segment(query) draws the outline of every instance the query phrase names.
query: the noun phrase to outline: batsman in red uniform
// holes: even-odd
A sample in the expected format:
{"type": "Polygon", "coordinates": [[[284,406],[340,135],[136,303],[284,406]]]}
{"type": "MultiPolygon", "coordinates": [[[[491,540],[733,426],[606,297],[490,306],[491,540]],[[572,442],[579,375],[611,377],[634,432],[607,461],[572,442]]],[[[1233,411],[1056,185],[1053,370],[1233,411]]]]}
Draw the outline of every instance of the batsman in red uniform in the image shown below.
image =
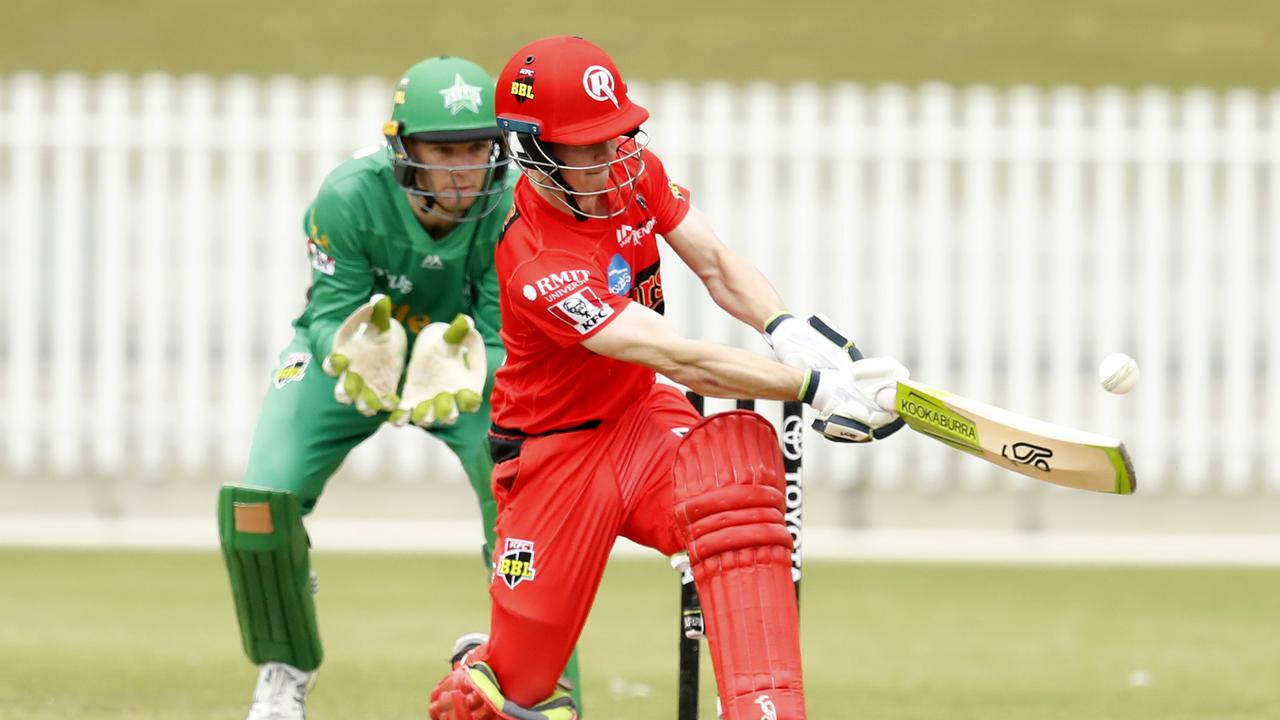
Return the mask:
{"type": "Polygon", "coordinates": [[[432,693],[430,713],[435,720],[574,719],[578,711],[557,683],[588,615],[614,540],[621,535],[668,555],[687,549],[702,602],[724,717],[733,720],[793,720],[805,717],[796,599],[790,573],[791,538],[784,523],[784,477],[774,428],[760,416],[743,410],[700,418],[677,388],[656,382],[655,372],[708,396],[806,401],[819,412],[814,426],[834,441],[863,442],[890,434],[902,421],[874,401],[877,394],[908,374],[896,360],[862,357],[821,315],[802,322],[784,311],[784,303],[762,274],[721,242],[682,186],[671,180],[640,129],[649,112],[629,100],[624,82],[606,52],[581,38],[562,36],[535,41],[514,54],[497,80],[497,124],[510,133],[522,174],[496,255],[506,362],[496,373],[491,436],[498,515],[489,641],[460,651],[449,674],[432,693]],[[765,334],[779,362],[740,349],[683,338],[665,321],[658,235],[698,274],[720,308],[765,334]]]}

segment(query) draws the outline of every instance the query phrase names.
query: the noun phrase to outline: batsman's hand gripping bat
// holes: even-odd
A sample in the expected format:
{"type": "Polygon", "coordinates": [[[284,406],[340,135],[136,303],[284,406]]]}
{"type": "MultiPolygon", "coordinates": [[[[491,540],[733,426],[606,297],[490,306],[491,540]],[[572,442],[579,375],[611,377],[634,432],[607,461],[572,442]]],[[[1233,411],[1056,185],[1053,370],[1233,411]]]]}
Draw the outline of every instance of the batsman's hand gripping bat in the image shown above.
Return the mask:
{"type": "Polygon", "coordinates": [[[1072,488],[1125,495],[1133,493],[1136,488],[1136,478],[1130,456],[1120,440],[1034,419],[910,380],[900,380],[895,389],[887,388],[877,393],[876,402],[884,408],[898,413],[911,429],[1006,469],[1046,482],[1072,488]]]}

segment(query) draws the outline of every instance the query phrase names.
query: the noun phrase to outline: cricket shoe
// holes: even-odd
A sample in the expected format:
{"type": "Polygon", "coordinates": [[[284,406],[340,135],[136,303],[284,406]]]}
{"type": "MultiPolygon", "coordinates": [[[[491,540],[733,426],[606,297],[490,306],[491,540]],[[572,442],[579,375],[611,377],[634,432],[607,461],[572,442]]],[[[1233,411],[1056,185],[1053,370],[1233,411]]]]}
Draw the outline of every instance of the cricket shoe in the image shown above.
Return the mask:
{"type": "Polygon", "coordinates": [[[262,666],[253,698],[246,720],[305,720],[305,696],[314,683],[315,673],[309,673],[282,662],[268,662],[262,666]]]}

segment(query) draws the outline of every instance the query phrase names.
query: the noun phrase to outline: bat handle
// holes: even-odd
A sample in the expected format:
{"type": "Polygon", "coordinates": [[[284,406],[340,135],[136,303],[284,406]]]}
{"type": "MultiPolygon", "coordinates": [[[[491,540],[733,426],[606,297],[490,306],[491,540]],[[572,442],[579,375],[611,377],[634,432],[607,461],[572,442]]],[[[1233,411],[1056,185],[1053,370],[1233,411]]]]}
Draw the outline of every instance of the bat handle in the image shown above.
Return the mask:
{"type": "Polygon", "coordinates": [[[896,403],[897,385],[883,388],[876,393],[875,402],[883,409],[890,412],[896,412],[896,403]]]}

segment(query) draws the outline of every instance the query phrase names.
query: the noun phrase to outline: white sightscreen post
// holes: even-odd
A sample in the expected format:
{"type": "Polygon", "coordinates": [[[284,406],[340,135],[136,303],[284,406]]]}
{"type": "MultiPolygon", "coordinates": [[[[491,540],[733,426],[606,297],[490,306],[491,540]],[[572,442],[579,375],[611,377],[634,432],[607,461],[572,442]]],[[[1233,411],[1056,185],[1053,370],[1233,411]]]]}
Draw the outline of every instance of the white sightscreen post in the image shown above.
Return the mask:
{"type": "MultiPolygon", "coordinates": [[[[908,231],[899,238],[885,237],[882,242],[895,244],[911,242],[916,262],[905,265],[897,286],[900,291],[882,298],[891,302],[911,297],[912,312],[900,320],[910,325],[919,339],[913,373],[926,381],[954,388],[956,375],[952,370],[950,361],[955,336],[953,332],[960,311],[953,299],[958,281],[952,270],[956,256],[951,179],[954,97],[948,85],[926,84],[917,95],[921,118],[916,149],[920,157],[920,187],[919,210],[914,213],[908,231]]],[[[922,489],[937,490],[949,483],[946,470],[953,466],[951,452],[943,447],[918,444],[918,458],[913,478],[922,489]]]]}
{"type": "MultiPolygon", "coordinates": [[[[1280,91],[1275,91],[1269,98],[1267,113],[1268,144],[1265,153],[1268,181],[1267,208],[1267,232],[1266,243],[1268,262],[1264,284],[1267,289],[1264,333],[1268,343],[1266,350],[1266,369],[1267,389],[1262,428],[1264,437],[1269,441],[1280,429],[1280,91]]],[[[1267,451],[1265,472],[1267,487],[1273,493],[1280,493],[1280,453],[1267,451]]]]}
{"type": "MultiPolygon", "coordinates": [[[[1040,339],[1040,316],[1038,299],[1043,291],[1037,251],[1044,229],[1040,207],[1041,95],[1036,89],[1024,86],[1013,89],[1009,96],[1010,129],[1009,220],[1002,275],[1005,283],[1001,300],[1009,309],[1008,319],[1004,324],[1004,344],[1006,387],[1004,406],[1012,411],[1033,416],[1041,416],[1043,407],[1039,390],[1042,386],[1037,368],[1040,339]]],[[[1026,489],[1032,484],[1005,472],[1003,481],[1011,488],[1026,489]]]]}
{"type": "MultiPolygon", "coordinates": [[[[906,222],[909,211],[907,198],[909,97],[903,86],[888,85],[877,88],[874,95],[875,110],[874,171],[875,196],[874,223],[868,255],[874,262],[862,276],[869,281],[867,291],[859,294],[865,301],[877,303],[877,311],[868,327],[870,337],[864,346],[870,354],[894,356],[911,363],[906,356],[907,322],[918,294],[900,291],[908,281],[906,222]]],[[[908,480],[909,468],[903,463],[905,448],[894,452],[878,452],[873,455],[871,481],[878,487],[897,487],[908,480]]]]}
{"type": "Polygon", "coordinates": [[[263,276],[256,271],[254,259],[260,237],[256,137],[260,133],[257,83],[247,76],[235,76],[222,85],[225,104],[221,136],[222,154],[225,163],[221,186],[224,210],[221,214],[220,287],[216,331],[221,340],[218,394],[220,411],[218,421],[219,460],[226,479],[238,479],[244,472],[256,409],[253,402],[265,392],[270,374],[267,366],[256,361],[253,346],[259,321],[257,288],[263,276]]]}
{"type": "Polygon", "coordinates": [[[210,298],[214,235],[209,229],[214,216],[211,205],[213,84],[207,76],[191,76],[182,80],[180,94],[180,174],[176,195],[181,214],[168,237],[180,257],[175,276],[181,280],[172,301],[180,308],[180,314],[171,328],[178,345],[176,354],[180,371],[177,384],[176,403],[166,406],[170,414],[168,428],[175,436],[181,468],[196,478],[204,468],[212,427],[210,422],[211,358],[223,350],[212,332],[211,316],[216,306],[210,298]]]}
{"type": "Polygon", "coordinates": [[[1255,293],[1255,275],[1260,271],[1256,243],[1258,120],[1258,99],[1252,91],[1236,90],[1226,96],[1226,154],[1225,221],[1217,243],[1222,261],[1218,275],[1221,281],[1222,304],[1218,317],[1221,324],[1222,392],[1216,393],[1221,421],[1212,425],[1220,436],[1222,482],[1226,491],[1239,492],[1252,488],[1254,459],[1259,440],[1265,443],[1272,438],[1262,435],[1254,436],[1258,395],[1254,380],[1254,365],[1258,346],[1255,321],[1260,298],[1255,293]]]}
{"type": "Polygon", "coordinates": [[[172,313],[171,288],[176,288],[169,260],[173,244],[169,230],[177,213],[171,211],[174,201],[171,153],[175,142],[174,85],[170,76],[155,74],[142,78],[141,186],[138,207],[140,256],[137,276],[146,279],[145,286],[133,288],[131,306],[138,339],[138,360],[131,385],[135,389],[134,422],[140,460],[143,469],[160,472],[172,449],[168,428],[172,423],[165,413],[174,401],[169,382],[175,364],[168,348],[168,330],[172,313]]]}
{"type": "Polygon", "coordinates": [[[1210,442],[1192,442],[1187,439],[1204,437],[1215,420],[1210,415],[1210,400],[1215,394],[1211,362],[1214,352],[1212,332],[1220,310],[1212,295],[1212,249],[1216,241],[1211,223],[1213,118],[1216,102],[1210,91],[1196,89],[1186,92],[1181,100],[1182,134],[1180,144],[1183,155],[1179,226],[1182,295],[1179,305],[1181,341],[1179,348],[1181,371],[1178,403],[1182,442],[1178,443],[1179,457],[1177,465],[1182,488],[1202,492],[1210,487],[1210,442]]]}
{"type": "Polygon", "coordinates": [[[39,225],[42,209],[43,169],[41,159],[44,126],[41,121],[45,92],[41,79],[33,74],[22,74],[13,77],[9,87],[9,115],[8,127],[10,154],[7,183],[10,195],[8,218],[1,218],[7,235],[6,267],[0,268],[6,283],[7,348],[6,386],[3,391],[10,410],[4,414],[4,439],[9,468],[17,472],[31,471],[36,463],[39,443],[44,430],[44,404],[39,395],[41,380],[39,346],[40,339],[39,318],[32,308],[39,298],[39,225]]]}
{"type": "MultiPolygon", "coordinates": [[[[1084,342],[1081,319],[1086,301],[1081,263],[1087,245],[1083,236],[1082,169],[1084,162],[1084,126],[1085,96],[1076,88],[1059,88],[1052,93],[1050,100],[1049,134],[1054,138],[1051,144],[1049,225],[1034,240],[1049,259],[1046,276],[1049,298],[1039,324],[1047,336],[1049,402],[1045,418],[1072,426],[1081,426],[1084,419],[1080,411],[1082,346],[1084,342]]],[[[1117,297],[1112,299],[1121,306],[1124,299],[1117,297]]]]}
{"type": "Polygon", "coordinates": [[[1177,444],[1178,423],[1169,422],[1168,399],[1175,394],[1176,385],[1170,371],[1175,364],[1168,355],[1176,350],[1169,338],[1178,334],[1172,324],[1179,321],[1175,299],[1181,291],[1173,274],[1172,254],[1176,247],[1170,221],[1173,211],[1171,184],[1175,136],[1171,130],[1173,99],[1166,90],[1146,89],[1140,95],[1138,101],[1138,211],[1137,215],[1138,271],[1135,323],[1137,330],[1137,357],[1142,373],[1141,400],[1129,413],[1139,441],[1134,447],[1140,488],[1157,490],[1170,486],[1169,448],[1177,444]]]}
{"type": "Polygon", "coordinates": [[[125,340],[130,328],[126,294],[133,278],[133,208],[130,203],[133,187],[129,178],[128,157],[137,143],[129,116],[132,85],[123,75],[106,75],[96,84],[97,120],[91,139],[99,154],[93,181],[91,217],[94,228],[93,293],[88,315],[92,321],[93,352],[92,379],[92,404],[89,412],[93,462],[98,472],[108,476],[118,475],[125,459],[126,427],[122,420],[127,416],[124,400],[127,387],[125,340]]]}
{"type": "Polygon", "coordinates": [[[1076,252],[1090,251],[1092,259],[1082,278],[1092,302],[1083,309],[1088,331],[1080,337],[1085,346],[1076,350],[1072,358],[1085,358],[1084,368],[1072,368],[1088,383],[1079,389],[1083,397],[1092,400],[1088,422],[1080,425],[1097,432],[1117,434],[1123,429],[1119,421],[1122,400],[1104,393],[1094,380],[1093,372],[1104,355],[1121,351],[1137,354],[1126,345],[1133,294],[1131,277],[1137,266],[1130,264],[1130,235],[1126,230],[1126,218],[1129,212],[1128,191],[1126,182],[1129,152],[1126,145],[1128,131],[1126,95],[1117,88],[1103,88],[1094,95],[1094,131],[1089,149],[1095,157],[1095,174],[1092,186],[1092,223],[1088,230],[1092,236],[1090,243],[1083,236],[1076,252]]]}
{"type": "Polygon", "coordinates": [[[85,254],[89,248],[85,234],[87,103],[88,88],[82,76],[64,73],[54,79],[53,135],[49,139],[58,159],[52,165],[52,186],[50,198],[55,198],[57,211],[52,213],[52,264],[46,277],[56,278],[48,302],[40,301],[29,304],[29,310],[37,314],[40,326],[49,330],[52,350],[51,374],[48,388],[49,408],[55,411],[46,416],[50,455],[54,470],[63,474],[73,473],[81,463],[86,393],[83,357],[86,302],[85,254]]]}
{"type": "MultiPolygon", "coordinates": [[[[963,373],[957,376],[956,392],[987,402],[995,401],[994,369],[996,329],[1002,325],[1006,309],[994,291],[997,225],[995,199],[997,146],[997,95],[991,87],[979,86],[967,89],[963,97],[963,126],[960,130],[962,147],[961,210],[960,234],[956,242],[959,256],[953,266],[958,270],[960,307],[955,318],[959,332],[955,340],[958,345],[963,373]]],[[[989,487],[995,475],[993,466],[983,462],[963,461],[958,465],[963,486],[973,489],[989,487]]]]}
{"type": "MultiPolygon", "coordinates": [[[[828,151],[833,152],[832,185],[832,210],[829,228],[833,245],[828,256],[841,274],[855,279],[852,291],[853,297],[869,298],[865,285],[871,273],[866,236],[867,208],[864,170],[866,147],[866,95],[862,86],[841,83],[832,90],[832,134],[828,151]]],[[[840,301],[824,309],[859,346],[865,346],[867,331],[876,303],[864,301],[840,301]]],[[[864,453],[840,452],[838,463],[831,463],[838,469],[831,480],[837,487],[865,485],[866,462],[864,453]]],[[[830,455],[839,448],[821,448],[830,455]]],[[[842,288],[831,288],[839,296],[842,288]]]]}

